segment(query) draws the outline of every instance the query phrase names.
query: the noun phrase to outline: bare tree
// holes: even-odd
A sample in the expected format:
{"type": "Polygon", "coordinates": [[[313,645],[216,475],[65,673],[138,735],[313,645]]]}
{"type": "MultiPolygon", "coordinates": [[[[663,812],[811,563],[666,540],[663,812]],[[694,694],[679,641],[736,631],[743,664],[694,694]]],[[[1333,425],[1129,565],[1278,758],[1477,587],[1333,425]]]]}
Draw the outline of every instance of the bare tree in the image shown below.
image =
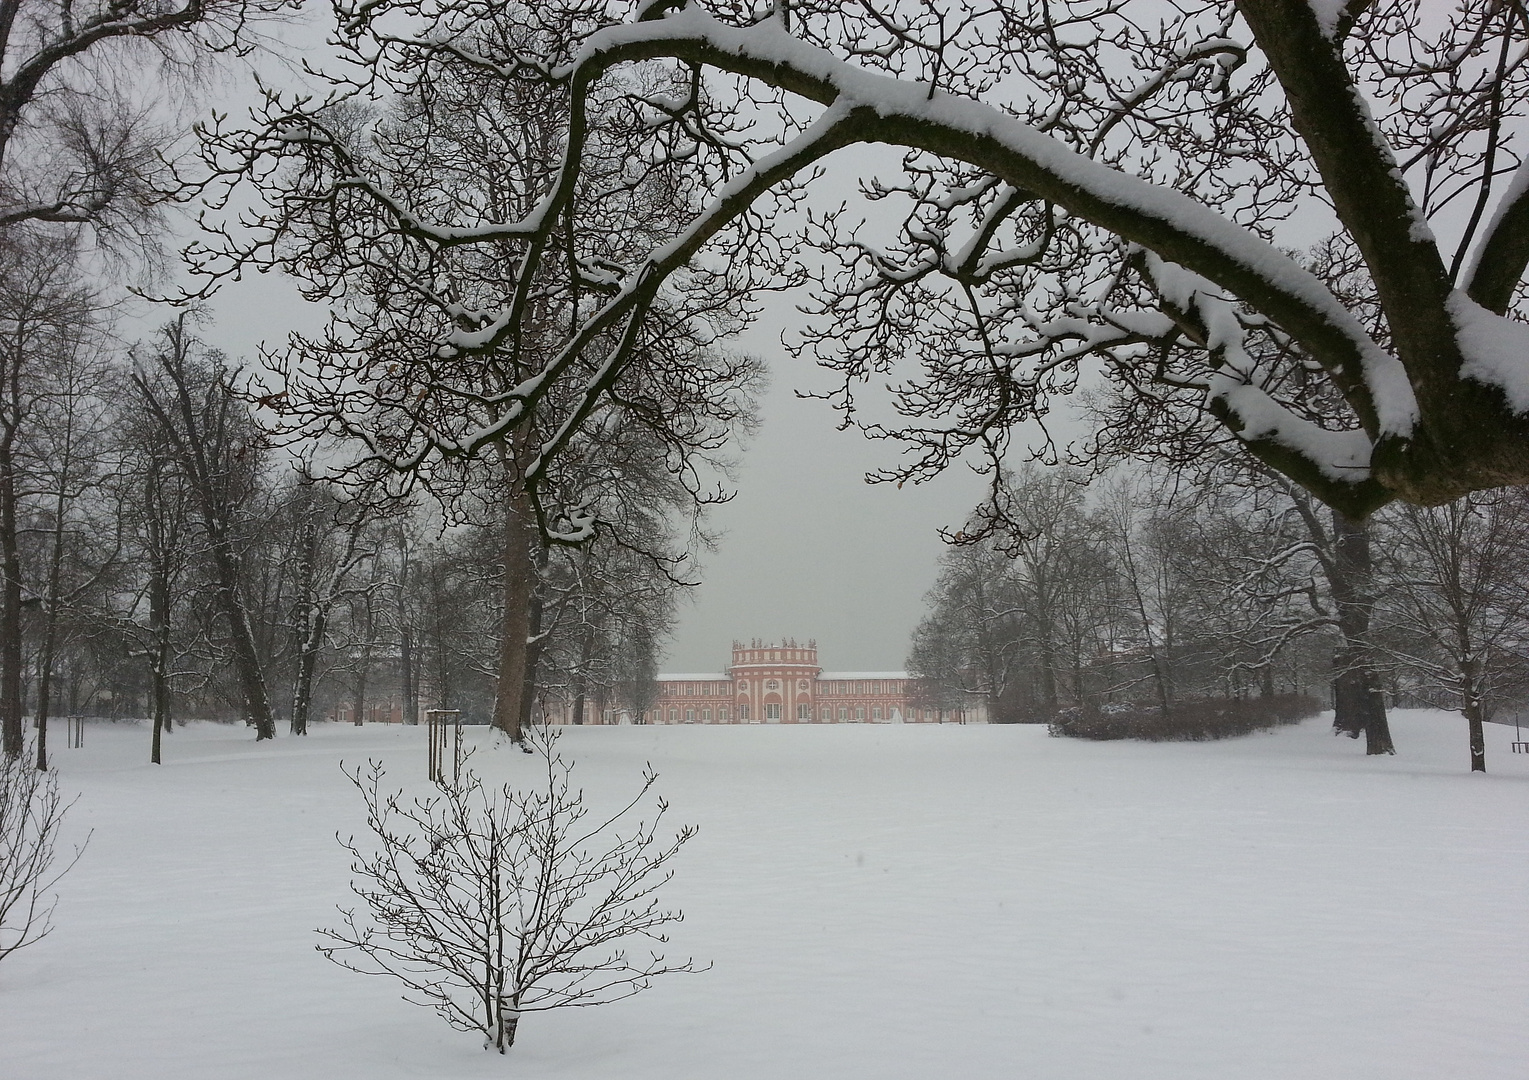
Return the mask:
{"type": "MultiPolygon", "coordinates": [[[[142,661],[147,673],[147,710],[151,719],[150,763],[161,764],[163,735],[173,730],[173,684],[185,643],[179,639],[181,610],[191,588],[188,571],[195,551],[188,533],[191,526],[190,494],[184,478],[177,468],[174,445],[159,424],[129,404],[113,425],[120,436],[122,459],[115,500],[126,543],[125,576],[116,595],[119,606],[106,620],[121,637],[126,652],[142,661]]],[[[115,384],[120,393],[119,402],[134,402],[139,391],[125,373],[115,384]]]]}
{"type": "MultiPolygon", "coordinates": [[[[307,734],[320,655],[325,648],[333,614],[338,605],[374,591],[375,582],[362,582],[357,573],[368,564],[376,577],[380,540],[370,528],[375,522],[375,512],[363,499],[344,500],[307,475],[295,482],[288,498],[295,560],[291,629],[295,642],[292,671],[290,725],[291,734],[307,734]]],[[[364,671],[358,674],[359,685],[357,711],[364,706],[364,671]]]]}
{"type": "Polygon", "coordinates": [[[174,147],[181,138],[164,116],[164,105],[177,83],[196,73],[204,56],[219,53],[244,54],[258,42],[256,27],[297,8],[296,0],[89,0],[59,4],[38,0],[5,0],[0,5],[0,230],[90,230],[96,249],[153,261],[161,250],[163,205],[187,196],[193,189],[176,174],[174,147]]]}
{"type": "Polygon", "coordinates": [[[1529,645],[1529,528],[1529,489],[1519,488],[1475,494],[1446,506],[1430,509],[1403,507],[1385,519],[1388,559],[1384,602],[1390,624],[1398,633],[1390,637],[1393,646],[1410,642],[1412,647],[1396,651],[1395,660],[1455,697],[1468,723],[1471,770],[1485,771],[1484,724],[1505,678],[1529,645]]]}
{"type": "Polygon", "coordinates": [[[23,671],[22,610],[25,588],[20,539],[20,517],[36,471],[31,445],[39,408],[47,398],[47,387],[58,357],[74,355],[97,334],[103,303],[93,291],[80,283],[78,246],[73,236],[45,237],[11,231],[0,233],[0,575],[0,722],[5,756],[14,756],[22,752],[23,671]]]}
{"type": "Polygon", "coordinates": [[[932,609],[915,629],[908,662],[910,673],[920,682],[921,692],[928,704],[938,707],[964,706],[971,699],[982,699],[994,719],[1004,720],[1002,703],[1023,658],[1019,625],[1022,615],[1008,558],[983,541],[955,547],[944,556],[941,574],[926,599],[932,609]]]}
{"type": "Polygon", "coordinates": [[[48,935],[52,928],[51,916],[57,899],[51,891],[83,853],[83,844],[64,865],[57,865],[57,842],[68,805],[60,796],[56,771],[35,769],[19,754],[0,757],[0,960],[48,935]]]}
{"type": "Polygon", "coordinates": [[[415,725],[419,724],[419,692],[415,629],[412,609],[408,602],[409,590],[414,562],[414,540],[406,523],[394,531],[393,538],[397,544],[397,568],[394,580],[394,604],[395,630],[398,635],[400,692],[404,724],[415,725]]]}
{"type": "Polygon", "coordinates": [[[55,344],[39,393],[32,424],[30,493],[37,501],[36,529],[43,540],[31,598],[38,604],[37,681],[34,718],[38,769],[47,769],[47,735],[57,662],[70,637],[79,631],[78,621],[66,622],[67,614],[82,612],[96,589],[114,569],[124,544],[116,506],[106,497],[117,467],[108,431],[112,416],[106,396],[109,370],[102,327],[85,326],[55,344]]]}
{"type": "MultiPolygon", "coordinates": [[[[521,253],[514,239],[440,247],[428,236],[393,231],[389,210],[371,200],[385,190],[455,221],[469,233],[479,222],[526,215],[540,201],[564,147],[563,92],[534,80],[504,80],[467,58],[442,55],[437,62],[361,73],[388,81],[389,109],[378,111],[347,97],[306,118],[315,139],[302,143],[301,167],[269,175],[275,233],[257,241],[251,258],[275,260],[304,282],[308,295],[339,299],[337,316],[323,337],[297,340],[275,363],[278,383],[267,396],[295,436],[328,433],[363,449],[350,475],[395,471],[423,484],[449,504],[471,491],[500,533],[502,605],[494,724],[518,740],[534,664],[537,564],[548,544],[580,544],[598,529],[599,476],[580,490],[558,461],[610,450],[616,428],[646,427],[699,504],[719,497],[705,477],[705,459],[747,420],[754,362],[728,356],[713,345],[741,314],[740,289],[724,276],[698,268],[688,289],[676,291],[656,323],[634,327],[627,345],[644,357],[640,372],[608,368],[592,355],[550,381],[539,374],[562,329],[615,287],[605,264],[680,221],[693,195],[675,184],[669,170],[642,168],[631,153],[647,124],[612,91],[587,144],[579,213],[603,222],[607,237],[595,259],[559,250],[548,273],[525,297],[526,325],[482,348],[439,350],[441,334],[487,340],[477,313],[517,286],[521,253]],[[594,380],[616,395],[601,401],[582,392],[594,380]],[[527,424],[526,393],[546,406],[527,424]]],[[[511,4],[481,9],[462,43],[491,50],[507,42],[565,39],[585,17],[581,11],[511,4]]],[[[347,38],[343,60],[353,63],[371,51],[363,35],[347,38]]],[[[644,86],[676,88],[672,70],[640,73],[644,86]]],[[[212,157],[231,143],[215,131],[207,141],[212,157]]],[[[332,77],[347,92],[361,88],[343,73],[332,77]]]]}
{"type": "Polygon", "coordinates": [[[163,329],[159,345],[132,376],[140,400],[170,445],[176,465],[186,484],[206,543],[218,614],[224,619],[242,708],[258,739],[274,738],[275,729],[266,680],[244,594],[244,564],[249,504],[260,477],[263,437],[240,400],[233,395],[221,356],[204,352],[183,316],[163,329]]]}
{"type": "Polygon", "coordinates": [[[656,893],[672,878],[671,861],[697,830],[685,825],[669,840],[658,836],[668,804],[658,798],[650,818],[634,821],[658,777],[649,768],[635,797],[611,813],[593,811],[570,781],[571,765],[557,753],[555,732],[529,734],[545,756],[545,775],[536,789],[488,788],[473,770],[437,796],[411,800],[383,790],[385,775],[379,762],[347,774],[366,802],[370,843],[341,841],[352,856],[352,889],[365,905],[365,916],[346,909],[343,928],[321,930],[320,952],[350,970],[397,979],[407,987],[406,1000],[430,1007],[455,1028],[483,1032],[486,1047],[504,1053],[514,1042],[522,1015],[556,1008],[600,1005],[641,992],[659,975],[699,970],[693,961],[670,962],[654,950],[643,956],[628,951],[631,946],[656,948],[668,941],[663,929],[681,919],[681,913],[660,907],[656,893]]]}

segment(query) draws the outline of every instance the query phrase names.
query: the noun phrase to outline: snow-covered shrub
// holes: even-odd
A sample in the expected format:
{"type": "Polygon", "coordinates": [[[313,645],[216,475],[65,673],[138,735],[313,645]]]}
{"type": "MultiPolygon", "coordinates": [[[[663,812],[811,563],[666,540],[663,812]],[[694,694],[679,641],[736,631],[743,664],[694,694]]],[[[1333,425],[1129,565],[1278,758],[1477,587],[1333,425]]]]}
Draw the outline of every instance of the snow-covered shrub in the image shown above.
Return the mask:
{"type": "Polygon", "coordinates": [[[1316,698],[1300,694],[1282,694],[1241,699],[1212,698],[1178,701],[1166,716],[1159,706],[1110,703],[1095,709],[1074,707],[1057,711],[1048,728],[1050,735],[1097,740],[1140,739],[1154,741],[1204,741],[1239,736],[1297,722],[1317,714],[1323,706],[1316,698]]]}
{"type": "Polygon", "coordinates": [[[670,839],[657,836],[668,803],[646,799],[658,776],[647,768],[637,794],[616,811],[590,818],[583,791],[570,785],[571,765],[556,752],[556,733],[533,727],[527,737],[545,758],[545,776],[536,787],[489,786],[471,769],[437,795],[413,800],[382,790],[386,775],[380,762],[347,774],[365,800],[371,844],[341,840],[352,856],[352,890],[364,901],[366,915],[342,908],[344,928],[320,930],[319,952],[352,971],[395,977],[408,988],[404,999],[431,1007],[454,1028],[483,1032],[486,1046],[503,1053],[513,1043],[521,1015],[560,1007],[597,1005],[634,995],[661,974],[702,970],[692,960],[670,963],[654,948],[668,941],[663,929],[683,916],[658,905],[656,893],[673,875],[669,862],[697,830],[684,825],[670,839]],[[651,946],[640,955],[627,953],[628,943],[651,946]],[[638,819],[643,804],[652,807],[651,818],[638,819]]]}
{"type": "Polygon", "coordinates": [[[57,898],[52,889],[83,853],[83,844],[65,866],[55,868],[57,836],[69,805],[60,796],[56,771],[35,769],[29,753],[0,757],[0,960],[46,936],[52,929],[51,917],[57,898]]]}

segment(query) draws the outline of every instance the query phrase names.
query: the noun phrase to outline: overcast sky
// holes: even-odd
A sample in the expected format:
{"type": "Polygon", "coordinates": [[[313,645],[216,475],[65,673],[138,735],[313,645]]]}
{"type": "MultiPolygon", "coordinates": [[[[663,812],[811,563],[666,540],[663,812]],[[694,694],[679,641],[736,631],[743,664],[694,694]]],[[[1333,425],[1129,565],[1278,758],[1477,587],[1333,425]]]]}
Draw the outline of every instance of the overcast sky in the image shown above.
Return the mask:
{"type": "Polygon", "coordinates": [[[855,431],[836,431],[836,414],[823,402],[795,398],[795,389],[827,389],[827,373],[783,355],[778,343],[785,313],[774,313],[747,335],[742,344],[769,361],[773,383],[763,403],[763,426],[744,451],[734,502],[715,509],[713,520],[725,532],[718,550],[705,558],[704,582],[684,605],[666,667],[679,671],[717,670],[730,661],[730,642],[735,638],[817,638],[820,663],[832,670],[895,670],[903,668],[912,630],[922,614],[922,597],[934,582],[940,550],[939,527],[960,524],[980,496],[981,484],[965,467],[924,486],[869,485],[863,478],[868,470],[894,463],[894,445],[868,441],[855,431]]]}
{"type": "MultiPolygon", "coordinates": [[[[676,631],[663,667],[692,672],[719,670],[728,663],[733,638],[817,638],[824,667],[842,670],[895,670],[903,668],[912,631],[922,614],[922,597],[933,583],[942,546],[937,530],[960,523],[981,495],[981,482],[963,467],[924,487],[868,485],[864,473],[894,462],[895,446],[867,441],[855,431],[835,431],[836,415],[824,402],[797,399],[794,390],[828,388],[827,373],[783,355],[778,340],[793,318],[788,305],[774,304],[770,312],[733,345],[767,360],[772,385],[762,400],[762,427],[741,453],[734,501],[712,510],[712,525],[722,534],[718,549],[703,557],[702,582],[680,604],[676,631]]],[[[278,279],[259,277],[227,287],[211,304],[214,322],[204,330],[208,341],[235,357],[253,360],[262,342],[278,345],[291,328],[317,329],[323,314],[278,279]]]]}

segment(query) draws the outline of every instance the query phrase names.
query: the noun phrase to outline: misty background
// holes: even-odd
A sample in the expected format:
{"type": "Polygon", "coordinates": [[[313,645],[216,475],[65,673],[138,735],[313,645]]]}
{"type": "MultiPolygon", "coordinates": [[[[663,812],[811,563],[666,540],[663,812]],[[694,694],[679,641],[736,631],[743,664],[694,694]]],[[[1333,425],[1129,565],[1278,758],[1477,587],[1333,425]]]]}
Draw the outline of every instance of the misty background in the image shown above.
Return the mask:
{"type": "MultiPolygon", "coordinates": [[[[803,319],[788,298],[771,296],[760,319],[728,346],[766,359],[771,384],[760,397],[760,428],[738,453],[734,499],[711,510],[710,525],[720,538],[714,551],[700,555],[699,583],[682,602],[662,667],[675,671],[715,671],[727,666],[734,638],[816,638],[823,667],[841,670],[897,670],[903,667],[913,629],[924,613],[923,597],[936,578],[942,527],[958,528],[981,495],[983,480],[962,465],[926,485],[868,484],[864,474],[892,463],[898,447],[835,428],[840,417],[825,401],[800,399],[796,391],[822,392],[832,387],[832,375],[784,353],[780,339],[803,319]]],[[[227,285],[210,303],[206,339],[239,363],[256,364],[262,344],[274,348],[294,329],[316,330],[323,323],[324,307],[304,301],[288,281],[271,274],[227,285]]],[[[155,308],[131,331],[147,336],[168,313],[155,308]]]]}

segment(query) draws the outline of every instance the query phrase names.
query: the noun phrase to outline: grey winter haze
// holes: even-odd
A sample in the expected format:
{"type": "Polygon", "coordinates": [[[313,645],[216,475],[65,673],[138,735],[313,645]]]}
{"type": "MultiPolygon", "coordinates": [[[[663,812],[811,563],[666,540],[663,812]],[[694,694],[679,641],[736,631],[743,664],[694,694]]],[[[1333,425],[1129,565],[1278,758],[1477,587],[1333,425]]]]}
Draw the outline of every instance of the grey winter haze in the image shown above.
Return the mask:
{"type": "MultiPolygon", "coordinates": [[[[771,303],[763,319],[728,346],[766,359],[771,383],[761,402],[761,428],[740,448],[736,480],[725,481],[736,497],[711,511],[708,524],[719,534],[716,550],[698,555],[698,583],[679,607],[664,665],[669,670],[711,671],[726,665],[734,638],[817,638],[825,663],[840,669],[893,670],[903,667],[913,629],[924,612],[924,593],[933,585],[941,551],[940,529],[958,530],[980,497],[982,479],[962,467],[926,485],[867,484],[864,475],[895,463],[896,447],[837,429],[838,417],[824,402],[799,398],[797,391],[824,391],[830,385],[810,363],[782,354],[780,335],[793,333],[801,318],[788,302],[771,303]]],[[[322,321],[282,280],[264,277],[234,284],[213,300],[215,343],[235,357],[254,357],[262,346],[278,346],[290,329],[314,330],[322,321]]]]}

